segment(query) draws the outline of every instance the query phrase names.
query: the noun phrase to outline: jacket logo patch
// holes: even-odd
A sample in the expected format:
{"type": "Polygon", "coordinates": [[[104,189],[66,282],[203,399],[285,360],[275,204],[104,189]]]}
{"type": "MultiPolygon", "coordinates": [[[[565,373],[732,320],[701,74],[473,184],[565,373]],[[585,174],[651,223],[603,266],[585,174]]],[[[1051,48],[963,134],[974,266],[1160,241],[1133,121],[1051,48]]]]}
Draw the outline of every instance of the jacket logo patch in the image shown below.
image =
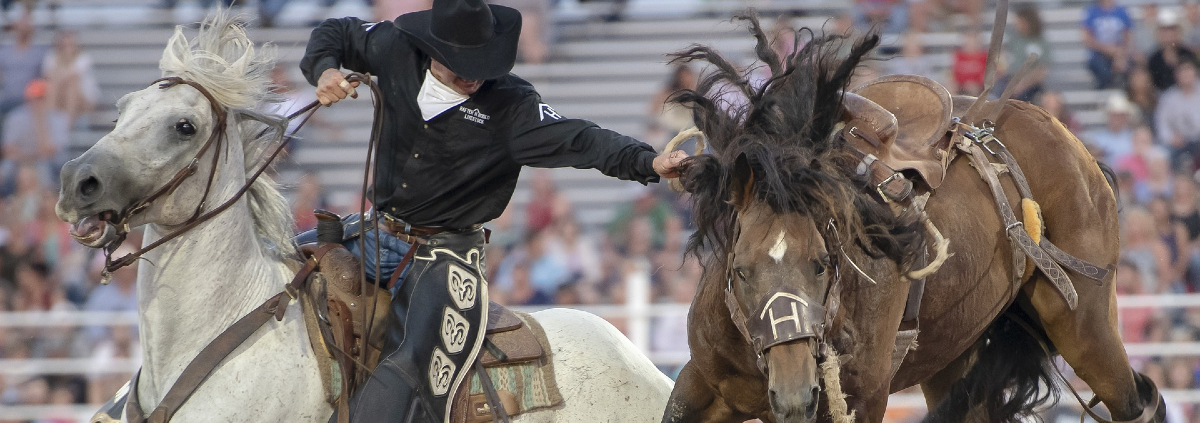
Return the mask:
{"type": "Polygon", "coordinates": [[[464,113],[464,119],[480,124],[484,124],[486,121],[490,120],[490,115],[484,114],[477,108],[473,109],[469,109],[464,106],[460,106],[459,109],[460,112],[464,113]]]}
{"type": "Polygon", "coordinates": [[[552,107],[545,103],[540,103],[539,108],[539,121],[544,121],[548,117],[558,121],[563,118],[558,114],[552,107]]]}

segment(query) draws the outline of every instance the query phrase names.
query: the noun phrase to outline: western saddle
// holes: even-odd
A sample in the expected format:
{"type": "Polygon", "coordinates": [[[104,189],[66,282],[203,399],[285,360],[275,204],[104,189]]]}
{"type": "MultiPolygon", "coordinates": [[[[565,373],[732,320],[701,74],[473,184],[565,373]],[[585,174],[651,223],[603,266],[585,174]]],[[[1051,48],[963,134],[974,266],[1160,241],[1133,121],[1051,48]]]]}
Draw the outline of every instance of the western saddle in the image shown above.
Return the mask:
{"type": "Polygon", "coordinates": [[[954,110],[952,97],[946,88],[929,78],[913,75],[892,75],[872,81],[850,92],[844,93],[842,137],[863,154],[862,163],[857,170],[860,175],[869,177],[886,200],[900,201],[912,194],[912,183],[902,176],[904,171],[914,171],[931,190],[941,186],[946,170],[953,158],[950,128],[954,110]]]}
{"type": "MultiPolygon", "coordinates": [[[[341,219],[329,212],[316,211],[320,224],[317,236],[318,241],[301,245],[300,249],[306,261],[315,261],[315,268],[299,295],[311,345],[321,364],[321,374],[328,402],[339,409],[339,418],[345,419],[346,407],[351,396],[363,386],[379,361],[383,345],[391,294],[372,283],[360,283],[361,261],[339,243],[348,235],[355,236],[357,231],[344,230],[341,219]]],[[[487,368],[531,362],[547,356],[530,328],[512,311],[496,303],[489,303],[485,348],[479,355],[480,365],[487,368]]],[[[466,382],[457,391],[450,421],[463,423],[493,421],[492,409],[484,394],[470,395],[466,382]]],[[[495,393],[509,416],[518,412],[516,397],[521,394],[498,389],[495,393]]]]}

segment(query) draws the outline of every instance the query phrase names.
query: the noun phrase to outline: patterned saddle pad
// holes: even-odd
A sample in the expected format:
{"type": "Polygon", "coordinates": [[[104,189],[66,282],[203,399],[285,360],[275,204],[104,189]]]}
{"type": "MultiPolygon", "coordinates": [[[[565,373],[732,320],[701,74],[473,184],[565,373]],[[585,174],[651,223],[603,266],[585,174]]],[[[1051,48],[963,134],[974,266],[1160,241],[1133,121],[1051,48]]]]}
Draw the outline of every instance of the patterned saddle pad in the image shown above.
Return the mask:
{"type": "MultiPolygon", "coordinates": [[[[526,313],[510,311],[492,303],[489,315],[501,311],[520,320],[520,326],[511,330],[488,334],[490,340],[509,356],[507,361],[497,360],[485,349],[480,356],[507,414],[512,416],[532,411],[559,406],[564,402],[555,380],[549,345],[544,332],[539,323],[526,313]]],[[[450,419],[450,423],[480,423],[492,421],[492,415],[478,375],[472,370],[469,374],[469,382],[458,390],[450,419]]]]}

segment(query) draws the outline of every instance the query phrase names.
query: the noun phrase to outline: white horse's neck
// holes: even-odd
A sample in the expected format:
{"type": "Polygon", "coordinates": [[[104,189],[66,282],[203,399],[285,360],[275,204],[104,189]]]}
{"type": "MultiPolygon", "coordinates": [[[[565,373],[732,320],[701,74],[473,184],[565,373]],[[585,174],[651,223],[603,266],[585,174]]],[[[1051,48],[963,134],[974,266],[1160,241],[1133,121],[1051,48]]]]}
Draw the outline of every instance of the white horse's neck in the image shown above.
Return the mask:
{"type": "MultiPolygon", "coordinates": [[[[139,388],[141,398],[161,399],[183,370],[203,348],[230,325],[282,290],[289,277],[287,264],[263,254],[247,198],[243,197],[233,206],[175,239],[167,242],[145,255],[138,272],[139,322],[143,359],[139,388]]],[[[246,180],[241,163],[223,163],[215,178],[206,210],[217,206],[233,196],[246,180]]],[[[144,246],[168,234],[176,228],[148,225],[145,232],[144,246]]],[[[238,142],[234,130],[226,142],[238,142]]],[[[157,401],[144,405],[153,408],[157,401]]],[[[193,178],[207,177],[198,173],[193,178]]]]}

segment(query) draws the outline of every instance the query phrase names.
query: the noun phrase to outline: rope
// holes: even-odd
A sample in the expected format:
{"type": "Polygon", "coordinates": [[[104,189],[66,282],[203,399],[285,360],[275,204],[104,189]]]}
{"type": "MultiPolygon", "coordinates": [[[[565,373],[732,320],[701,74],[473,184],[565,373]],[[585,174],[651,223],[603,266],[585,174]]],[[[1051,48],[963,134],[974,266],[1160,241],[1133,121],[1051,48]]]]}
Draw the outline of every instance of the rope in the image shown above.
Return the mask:
{"type": "Polygon", "coordinates": [[[837,352],[830,345],[823,361],[820,366],[822,371],[826,390],[826,395],[832,419],[834,423],[853,423],[855,419],[855,411],[850,411],[846,401],[847,395],[843,392],[840,379],[840,364],[837,352]]]}
{"type": "MultiPolygon", "coordinates": [[[[696,127],[692,127],[681,131],[672,139],[668,142],[663,151],[664,154],[674,151],[681,144],[685,141],[691,138],[696,138],[696,146],[694,155],[701,155],[707,146],[705,134],[696,127]]],[[[685,191],[678,178],[672,178],[667,181],[669,186],[673,191],[681,193],[685,191]]]]}
{"type": "Polygon", "coordinates": [[[932,238],[935,251],[934,259],[924,268],[912,271],[905,275],[908,279],[913,280],[924,278],[936,272],[945,262],[951,255],[948,250],[949,244],[949,240],[942,235],[939,230],[926,215],[922,220],[927,231],[932,238]]]}

